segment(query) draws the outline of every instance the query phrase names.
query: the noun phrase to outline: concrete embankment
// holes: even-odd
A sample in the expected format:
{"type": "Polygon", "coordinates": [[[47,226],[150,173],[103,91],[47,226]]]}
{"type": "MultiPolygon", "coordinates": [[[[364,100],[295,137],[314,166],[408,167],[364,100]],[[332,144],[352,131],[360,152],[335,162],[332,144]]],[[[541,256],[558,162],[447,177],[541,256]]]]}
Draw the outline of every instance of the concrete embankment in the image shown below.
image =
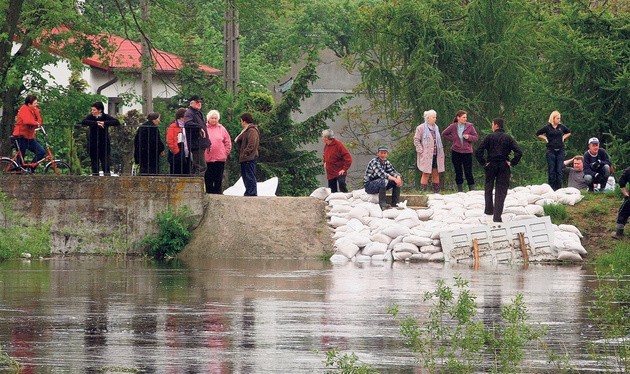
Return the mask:
{"type": "Polygon", "coordinates": [[[325,203],[313,198],[265,197],[251,198],[205,195],[202,178],[154,177],[123,177],[53,176],[37,175],[33,176],[0,176],[0,191],[10,200],[14,210],[38,223],[50,222],[53,253],[105,254],[110,253],[139,253],[141,249],[133,244],[158,229],[152,223],[158,213],[170,208],[189,207],[197,221],[191,242],[181,256],[192,258],[199,256],[222,257],[316,257],[333,246],[325,214],[325,203]]]}

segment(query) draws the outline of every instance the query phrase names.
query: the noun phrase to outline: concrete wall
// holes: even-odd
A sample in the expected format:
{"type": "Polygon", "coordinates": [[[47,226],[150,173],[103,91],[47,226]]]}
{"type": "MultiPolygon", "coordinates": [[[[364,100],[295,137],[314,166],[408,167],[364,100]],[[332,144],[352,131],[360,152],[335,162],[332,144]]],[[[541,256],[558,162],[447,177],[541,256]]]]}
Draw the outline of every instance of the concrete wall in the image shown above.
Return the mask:
{"type": "Polygon", "coordinates": [[[315,198],[267,197],[240,197],[204,194],[203,178],[165,177],[130,177],[52,176],[37,175],[33,176],[0,176],[0,191],[13,201],[14,210],[38,222],[51,222],[52,252],[56,254],[140,253],[141,249],[133,245],[157,229],[152,223],[158,213],[170,207],[174,209],[187,205],[197,219],[192,239],[181,255],[193,259],[199,257],[255,257],[312,258],[332,249],[331,233],[326,222],[325,203],[315,198]]]}

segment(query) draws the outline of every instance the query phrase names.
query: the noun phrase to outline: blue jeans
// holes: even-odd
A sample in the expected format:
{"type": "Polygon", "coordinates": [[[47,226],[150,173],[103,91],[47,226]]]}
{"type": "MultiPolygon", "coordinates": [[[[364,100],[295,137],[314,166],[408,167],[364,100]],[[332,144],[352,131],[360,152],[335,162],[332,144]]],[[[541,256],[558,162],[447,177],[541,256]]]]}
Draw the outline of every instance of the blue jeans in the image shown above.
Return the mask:
{"type": "Polygon", "coordinates": [[[240,163],[241,173],[242,178],[245,186],[245,191],[244,196],[257,196],[257,182],[255,172],[256,174],[256,160],[253,160],[240,163]]]}
{"type": "Polygon", "coordinates": [[[564,160],[565,156],[565,152],[562,148],[562,150],[547,150],[546,154],[546,158],[548,167],[548,184],[552,187],[554,191],[562,188],[564,160]]]}
{"type": "MultiPolygon", "coordinates": [[[[34,139],[26,139],[21,137],[16,140],[18,140],[18,144],[24,158],[25,158],[27,149],[35,154],[33,159],[31,163],[34,163],[42,159],[46,156],[46,152],[39,142],[34,139]]],[[[26,160],[23,161],[26,162],[26,160]]]]}

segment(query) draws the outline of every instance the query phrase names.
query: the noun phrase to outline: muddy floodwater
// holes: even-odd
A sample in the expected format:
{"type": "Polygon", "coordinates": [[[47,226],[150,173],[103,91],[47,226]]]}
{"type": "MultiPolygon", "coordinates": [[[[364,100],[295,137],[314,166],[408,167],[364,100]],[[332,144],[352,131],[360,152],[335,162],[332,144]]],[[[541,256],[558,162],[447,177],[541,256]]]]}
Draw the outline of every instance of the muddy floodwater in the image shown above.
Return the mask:
{"type": "MultiPolygon", "coordinates": [[[[340,265],[314,260],[207,260],[188,263],[178,261],[162,264],[139,258],[76,257],[40,260],[0,262],[0,347],[8,356],[22,363],[22,373],[144,372],[149,373],[302,373],[325,372],[324,351],[335,348],[345,353],[356,353],[360,359],[384,373],[422,373],[413,355],[403,346],[398,326],[385,309],[397,303],[402,314],[424,318],[429,307],[422,299],[425,292],[435,290],[436,280],[445,279],[449,285],[457,274],[470,281],[470,289],[477,296],[478,316],[486,322],[498,321],[499,305],[509,303],[519,293],[523,293],[531,321],[548,327],[547,344],[559,354],[567,354],[574,369],[582,371],[598,371],[597,364],[590,359],[585,346],[600,337],[587,316],[596,282],[593,272],[583,266],[523,265],[486,265],[476,270],[466,265],[414,263],[351,263],[340,265]]],[[[553,372],[546,355],[539,347],[529,347],[522,372],[553,372]]],[[[9,366],[0,363],[0,371],[7,372],[9,366]]]]}

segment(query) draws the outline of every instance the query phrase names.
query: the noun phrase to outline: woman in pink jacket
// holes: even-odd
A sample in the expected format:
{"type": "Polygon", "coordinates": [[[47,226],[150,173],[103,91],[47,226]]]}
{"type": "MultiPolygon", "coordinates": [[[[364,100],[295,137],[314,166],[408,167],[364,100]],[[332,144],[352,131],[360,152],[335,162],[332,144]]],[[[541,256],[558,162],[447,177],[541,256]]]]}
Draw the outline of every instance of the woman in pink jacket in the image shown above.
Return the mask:
{"type": "Polygon", "coordinates": [[[211,147],[205,150],[205,159],[207,164],[207,168],[204,175],[206,193],[211,194],[222,194],[222,182],[225,164],[232,147],[231,138],[224,126],[219,123],[220,115],[217,110],[211,110],[207,115],[207,133],[211,143],[211,147]]]}
{"type": "Polygon", "coordinates": [[[474,126],[472,123],[467,122],[467,111],[460,110],[456,114],[454,122],[445,129],[442,134],[443,138],[452,142],[452,161],[455,172],[455,179],[458,192],[463,192],[463,176],[465,175],[469,190],[474,190],[475,181],[472,170],[473,158],[473,143],[478,140],[478,135],[474,126]]]}
{"type": "Polygon", "coordinates": [[[413,140],[417,153],[417,167],[422,173],[421,181],[420,185],[421,191],[427,191],[429,176],[432,176],[433,189],[434,193],[440,193],[440,186],[439,173],[444,172],[444,151],[439,129],[436,123],[437,115],[435,110],[424,111],[424,116],[425,122],[419,125],[416,129],[413,140]]]}

